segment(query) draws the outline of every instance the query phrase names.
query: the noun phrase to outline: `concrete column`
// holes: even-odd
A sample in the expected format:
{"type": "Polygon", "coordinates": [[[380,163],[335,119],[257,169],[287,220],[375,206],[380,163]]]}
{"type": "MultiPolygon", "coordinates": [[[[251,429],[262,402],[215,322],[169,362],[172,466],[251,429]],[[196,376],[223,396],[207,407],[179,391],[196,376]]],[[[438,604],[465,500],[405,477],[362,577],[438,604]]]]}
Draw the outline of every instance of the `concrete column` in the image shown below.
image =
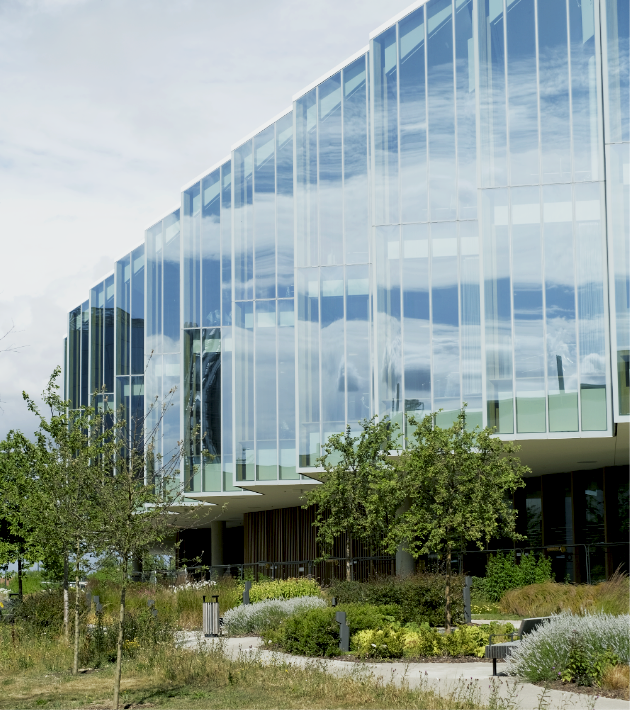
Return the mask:
{"type": "MultiPolygon", "coordinates": [[[[396,554],[396,574],[400,576],[406,576],[414,573],[415,569],[415,563],[412,555],[403,549],[403,544],[401,543],[398,547],[396,554]]],[[[396,512],[396,515],[400,515],[408,510],[410,506],[410,502],[407,498],[396,512]]]]}
{"type": "MultiPolygon", "coordinates": [[[[211,567],[221,565],[224,563],[223,552],[223,534],[225,527],[225,521],[215,521],[210,523],[211,541],[211,567]]],[[[223,570],[216,570],[220,574],[223,570]]]]}

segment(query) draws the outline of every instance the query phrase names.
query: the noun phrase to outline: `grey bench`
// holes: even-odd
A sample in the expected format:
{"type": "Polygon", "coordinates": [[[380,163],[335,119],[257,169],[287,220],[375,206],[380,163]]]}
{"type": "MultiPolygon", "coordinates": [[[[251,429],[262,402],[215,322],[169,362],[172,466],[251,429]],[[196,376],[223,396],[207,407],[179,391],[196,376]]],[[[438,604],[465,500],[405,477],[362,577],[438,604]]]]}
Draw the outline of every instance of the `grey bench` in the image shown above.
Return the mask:
{"type": "Polygon", "coordinates": [[[511,654],[512,650],[518,646],[523,637],[534,631],[537,628],[550,619],[550,617],[539,617],[537,618],[531,618],[522,620],[519,630],[507,635],[511,636],[512,640],[505,642],[494,644],[492,642],[493,637],[505,634],[491,634],[489,638],[489,643],[485,648],[485,657],[493,660],[493,676],[497,676],[496,664],[498,659],[505,659],[511,654]],[[515,635],[519,640],[514,640],[515,635]]]}

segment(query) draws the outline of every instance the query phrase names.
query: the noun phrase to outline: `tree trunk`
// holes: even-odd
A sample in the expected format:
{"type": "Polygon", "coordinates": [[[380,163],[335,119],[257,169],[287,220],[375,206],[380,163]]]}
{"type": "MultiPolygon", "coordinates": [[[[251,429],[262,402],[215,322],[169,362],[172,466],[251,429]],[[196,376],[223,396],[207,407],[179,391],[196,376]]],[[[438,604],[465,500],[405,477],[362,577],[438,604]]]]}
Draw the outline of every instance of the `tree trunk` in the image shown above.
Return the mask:
{"type": "Polygon", "coordinates": [[[75,567],[75,589],[74,612],[74,622],[75,626],[74,631],[74,642],[73,665],[72,675],[78,675],[78,666],[79,648],[80,628],[79,621],[80,617],[79,608],[79,593],[80,571],[80,565],[79,556],[80,550],[79,545],[77,545],[75,567]]]}
{"type": "Polygon", "coordinates": [[[122,581],[120,601],[119,624],[117,646],[117,658],[114,683],[114,691],[113,706],[114,710],[118,710],[119,704],[120,689],[122,668],[123,632],[123,627],[125,616],[125,607],[127,580],[128,564],[128,559],[125,555],[123,558],[122,581]]]}
{"type": "Polygon", "coordinates": [[[20,602],[23,597],[23,578],[22,559],[21,552],[18,553],[17,563],[18,585],[18,591],[20,602]]]}
{"type": "Polygon", "coordinates": [[[352,537],[350,532],[347,532],[346,537],[346,581],[352,581],[353,577],[353,568],[351,556],[352,552],[352,537]]]}
{"type": "Polygon", "coordinates": [[[447,546],[446,563],[446,587],[445,591],[446,601],[446,620],[445,629],[446,633],[450,633],[451,629],[452,616],[451,613],[451,547],[449,543],[447,546]]]}
{"type": "Polygon", "coordinates": [[[68,557],[66,553],[64,556],[63,585],[63,621],[64,635],[66,643],[69,643],[69,595],[68,591],[69,585],[69,572],[68,557]]]}

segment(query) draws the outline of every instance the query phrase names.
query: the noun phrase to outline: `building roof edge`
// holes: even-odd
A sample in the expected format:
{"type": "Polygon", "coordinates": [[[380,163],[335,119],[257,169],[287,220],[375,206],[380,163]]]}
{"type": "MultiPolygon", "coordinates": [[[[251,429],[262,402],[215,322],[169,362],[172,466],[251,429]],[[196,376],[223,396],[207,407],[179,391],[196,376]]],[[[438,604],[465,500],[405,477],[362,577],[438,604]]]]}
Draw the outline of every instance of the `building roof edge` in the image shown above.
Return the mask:
{"type": "Polygon", "coordinates": [[[296,101],[317,86],[363,55],[369,51],[369,44],[363,48],[359,50],[342,62],[310,84],[305,87],[292,96],[292,101],[296,101]]]}

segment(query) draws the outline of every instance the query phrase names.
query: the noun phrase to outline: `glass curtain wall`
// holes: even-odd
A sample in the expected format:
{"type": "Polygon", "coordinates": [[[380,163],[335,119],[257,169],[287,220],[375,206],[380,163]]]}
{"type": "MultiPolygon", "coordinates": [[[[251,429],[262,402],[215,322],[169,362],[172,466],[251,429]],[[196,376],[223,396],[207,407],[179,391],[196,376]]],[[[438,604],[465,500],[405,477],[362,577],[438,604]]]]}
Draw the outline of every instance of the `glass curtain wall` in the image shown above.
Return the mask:
{"type": "Polygon", "coordinates": [[[232,424],[231,409],[228,404],[232,389],[231,307],[231,163],[225,163],[183,193],[183,312],[184,327],[183,336],[183,423],[185,454],[184,461],[186,491],[211,492],[233,491],[232,424]]]}
{"type": "MultiPolygon", "coordinates": [[[[533,435],[565,431],[604,431],[609,427],[606,359],[605,244],[602,187],[603,147],[600,103],[598,5],[574,0],[431,0],[372,40],[373,194],[377,329],[376,333],[378,412],[401,420],[405,411],[445,410],[440,420],[448,422],[464,400],[474,421],[496,427],[499,433],[533,435]],[[480,182],[481,227],[477,223],[477,178],[480,182]]],[[[616,69],[608,76],[609,94],[621,107],[609,130],[622,145],[623,117],[627,107],[627,75],[616,71],[627,58],[628,5],[606,0],[602,4],[611,20],[604,28],[616,69]]],[[[621,300],[618,373],[619,402],[625,401],[627,334],[627,188],[617,187],[617,197],[608,201],[609,219],[620,225],[617,291],[621,300]]],[[[626,143],[614,168],[621,186],[626,143]]]]}
{"type": "Polygon", "coordinates": [[[603,46],[604,97],[606,120],[605,133],[608,241],[609,247],[610,301],[614,306],[615,317],[611,324],[613,343],[613,387],[615,395],[615,418],[627,421],[630,416],[630,170],[630,11],[628,3],[623,0],[600,0],[603,46]]]}
{"type": "Polygon", "coordinates": [[[115,357],[114,344],[114,300],[115,293],[114,274],[90,290],[89,349],[89,384],[90,396],[94,396],[95,400],[89,403],[102,412],[114,409],[114,361],[115,357]]]}
{"type": "Polygon", "coordinates": [[[405,413],[418,417],[441,408],[440,424],[451,422],[463,401],[467,401],[471,426],[482,423],[480,268],[476,189],[477,153],[476,109],[477,97],[473,0],[432,0],[371,41],[372,79],[371,104],[373,120],[373,209],[376,293],[376,395],[378,414],[388,415],[402,426],[405,413]]]}
{"type": "Polygon", "coordinates": [[[367,57],[362,56],[295,101],[296,143],[296,193],[298,321],[299,466],[314,466],[323,442],[332,434],[343,431],[347,423],[355,429],[359,421],[371,415],[370,305],[368,182],[367,57]]]}
{"type": "Polygon", "coordinates": [[[180,436],[180,396],[179,392],[180,374],[180,210],[179,208],[145,232],[146,264],[146,280],[145,387],[145,436],[155,441],[156,452],[162,455],[165,465],[179,454],[178,443],[180,436]]]}
{"type": "Polygon", "coordinates": [[[224,394],[224,406],[231,417],[231,404],[233,400],[235,428],[233,434],[236,481],[268,481],[297,479],[296,466],[294,290],[293,133],[293,113],[290,112],[234,151],[234,324],[224,334],[224,346],[234,351],[234,396],[228,404],[224,394]]]}
{"type": "Polygon", "coordinates": [[[127,446],[142,446],[144,431],[144,267],[144,246],[143,244],[115,263],[115,283],[116,287],[115,306],[115,350],[116,354],[115,371],[115,403],[117,416],[123,418],[126,423],[127,446]]]}

